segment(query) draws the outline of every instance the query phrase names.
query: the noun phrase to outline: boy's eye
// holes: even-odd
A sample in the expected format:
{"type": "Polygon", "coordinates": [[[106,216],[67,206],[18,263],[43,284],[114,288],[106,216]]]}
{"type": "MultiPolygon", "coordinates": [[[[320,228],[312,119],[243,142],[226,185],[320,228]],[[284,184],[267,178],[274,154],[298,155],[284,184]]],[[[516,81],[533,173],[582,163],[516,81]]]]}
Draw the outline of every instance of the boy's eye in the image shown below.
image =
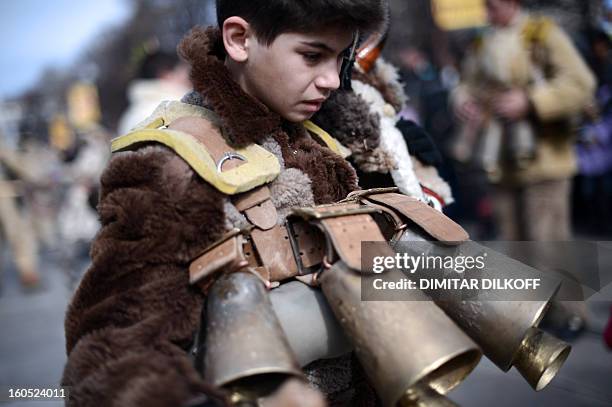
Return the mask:
{"type": "Polygon", "coordinates": [[[309,63],[314,63],[318,62],[321,58],[321,54],[319,53],[318,53],[307,52],[302,54],[303,58],[309,63]]]}

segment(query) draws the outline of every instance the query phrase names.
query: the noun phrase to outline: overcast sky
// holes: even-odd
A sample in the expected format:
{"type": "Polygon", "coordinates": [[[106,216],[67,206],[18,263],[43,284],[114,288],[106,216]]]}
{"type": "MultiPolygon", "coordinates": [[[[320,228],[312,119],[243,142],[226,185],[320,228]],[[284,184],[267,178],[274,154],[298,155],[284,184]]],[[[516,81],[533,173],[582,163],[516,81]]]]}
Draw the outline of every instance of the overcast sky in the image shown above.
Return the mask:
{"type": "Polygon", "coordinates": [[[2,13],[2,21],[0,25],[0,40],[3,44],[0,56],[0,99],[17,94],[35,83],[44,68],[49,65],[62,67],[67,66],[75,60],[87,44],[91,43],[104,27],[120,23],[129,16],[130,6],[128,0],[101,0],[97,1],[77,0],[3,0],[0,9],[2,13]]]}

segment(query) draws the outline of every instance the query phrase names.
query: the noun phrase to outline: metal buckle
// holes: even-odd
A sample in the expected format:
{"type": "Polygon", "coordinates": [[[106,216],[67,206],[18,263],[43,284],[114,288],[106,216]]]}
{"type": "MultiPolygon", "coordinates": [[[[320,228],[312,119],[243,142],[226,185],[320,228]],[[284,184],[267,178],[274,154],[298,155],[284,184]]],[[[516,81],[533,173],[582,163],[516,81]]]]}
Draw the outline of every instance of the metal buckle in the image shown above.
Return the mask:
{"type": "Polygon", "coordinates": [[[227,161],[234,159],[238,159],[242,161],[247,162],[248,160],[242,155],[238,153],[234,152],[225,152],[222,157],[218,162],[216,166],[217,171],[221,173],[222,171],[223,164],[227,161]]]}
{"type": "Polygon", "coordinates": [[[197,255],[195,257],[196,259],[205,253],[211,250],[225,242],[230,239],[240,234],[245,236],[250,234],[251,230],[255,227],[253,225],[249,225],[241,229],[237,228],[234,228],[227,232],[197,255]]]}
{"type": "Polygon", "coordinates": [[[290,244],[294,258],[296,262],[298,271],[298,275],[310,274],[305,272],[302,260],[301,259],[299,245],[296,238],[295,232],[293,227],[293,223],[290,219],[286,219],[286,228],[290,244]]]}
{"type": "Polygon", "coordinates": [[[300,254],[301,251],[299,245],[293,224],[293,221],[289,218],[287,218],[285,226],[287,231],[288,237],[292,251],[297,267],[298,271],[298,275],[302,276],[314,273],[318,271],[318,267],[314,266],[310,268],[305,268],[302,261],[300,254]]]}

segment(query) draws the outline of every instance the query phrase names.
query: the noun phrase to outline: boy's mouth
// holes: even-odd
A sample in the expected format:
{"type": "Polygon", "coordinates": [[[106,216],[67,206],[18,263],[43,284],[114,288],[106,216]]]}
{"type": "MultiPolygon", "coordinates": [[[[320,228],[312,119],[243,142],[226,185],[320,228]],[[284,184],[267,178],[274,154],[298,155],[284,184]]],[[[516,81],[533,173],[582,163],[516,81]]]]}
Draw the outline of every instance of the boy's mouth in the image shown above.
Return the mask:
{"type": "Polygon", "coordinates": [[[302,102],[307,108],[310,111],[316,112],[320,109],[322,105],[325,100],[324,98],[320,98],[320,99],[311,100],[302,102]]]}

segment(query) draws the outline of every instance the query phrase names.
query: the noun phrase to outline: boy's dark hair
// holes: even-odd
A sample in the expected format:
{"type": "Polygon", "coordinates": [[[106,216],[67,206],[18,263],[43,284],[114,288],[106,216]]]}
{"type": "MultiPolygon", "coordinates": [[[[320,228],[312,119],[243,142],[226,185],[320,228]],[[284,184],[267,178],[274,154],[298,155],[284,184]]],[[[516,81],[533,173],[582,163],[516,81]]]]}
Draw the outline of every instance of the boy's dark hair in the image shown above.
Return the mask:
{"type": "Polygon", "coordinates": [[[238,16],[244,18],[253,28],[257,37],[263,44],[270,45],[276,37],[285,32],[312,32],[328,27],[336,26],[346,28],[347,30],[365,32],[376,28],[386,17],[384,0],[216,0],[217,19],[220,29],[226,19],[232,16],[238,16]]]}
{"type": "Polygon", "coordinates": [[[147,55],[141,63],[138,72],[137,77],[143,79],[155,79],[161,77],[165,72],[172,71],[180,62],[180,60],[176,54],[162,51],[158,51],[151,54],[147,55]]]}

